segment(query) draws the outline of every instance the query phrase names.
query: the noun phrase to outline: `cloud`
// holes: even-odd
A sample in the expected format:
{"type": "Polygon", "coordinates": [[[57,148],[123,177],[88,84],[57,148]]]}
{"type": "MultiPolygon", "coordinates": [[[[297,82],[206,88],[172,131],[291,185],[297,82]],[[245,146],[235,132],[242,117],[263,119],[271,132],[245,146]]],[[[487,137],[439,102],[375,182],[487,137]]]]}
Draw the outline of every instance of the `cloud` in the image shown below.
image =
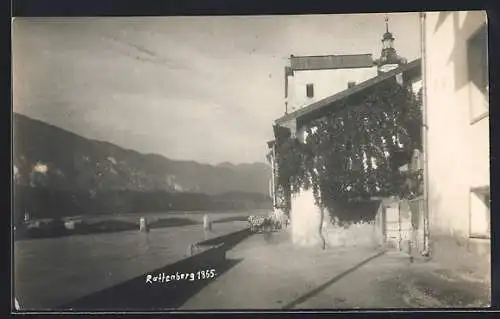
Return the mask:
{"type": "MultiPolygon", "coordinates": [[[[16,19],[13,24],[14,80],[14,110],[18,112],[74,132],[85,137],[104,140],[142,152],[159,153],[169,157],[215,163],[224,161],[243,162],[263,161],[266,151],[266,141],[272,138],[272,122],[284,112],[283,69],[290,54],[314,55],[318,54],[367,53],[377,54],[380,49],[379,38],[384,30],[383,15],[334,16],[311,16],[197,17],[59,18],[32,18],[16,19]]],[[[418,55],[418,44],[406,35],[418,31],[418,19],[410,23],[407,15],[391,15],[391,27],[396,35],[398,52],[411,60],[418,55]]]]}

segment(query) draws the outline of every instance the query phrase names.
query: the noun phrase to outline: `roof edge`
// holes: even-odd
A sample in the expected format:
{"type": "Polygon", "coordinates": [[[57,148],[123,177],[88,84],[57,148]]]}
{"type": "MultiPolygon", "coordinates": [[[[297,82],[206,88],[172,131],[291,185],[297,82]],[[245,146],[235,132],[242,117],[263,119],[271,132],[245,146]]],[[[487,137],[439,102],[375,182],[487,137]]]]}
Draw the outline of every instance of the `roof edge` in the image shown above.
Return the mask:
{"type": "Polygon", "coordinates": [[[330,104],[343,99],[355,93],[362,91],[367,88],[378,83],[380,83],[396,76],[397,74],[407,72],[413,69],[420,68],[421,64],[421,58],[418,58],[395,69],[362,82],[351,88],[342,91],[327,97],[286,115],[279,118],[274,121],[275,124],[281,124],[294,119],[297,119],[313,111],[316,111],[330,104]]]}

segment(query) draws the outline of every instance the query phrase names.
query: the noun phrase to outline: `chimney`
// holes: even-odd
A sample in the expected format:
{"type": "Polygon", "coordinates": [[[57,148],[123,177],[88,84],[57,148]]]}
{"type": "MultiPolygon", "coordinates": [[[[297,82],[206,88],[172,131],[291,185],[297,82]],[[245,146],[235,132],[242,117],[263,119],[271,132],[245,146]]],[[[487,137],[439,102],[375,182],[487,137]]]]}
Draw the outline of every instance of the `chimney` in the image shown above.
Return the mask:
{"type": "Polygon", "coordinates": [[[347,87],[348,85],[348,89],[349,89],[355,86],[356,84],[356,82],[350,81],[349,80],[347,87]]]}

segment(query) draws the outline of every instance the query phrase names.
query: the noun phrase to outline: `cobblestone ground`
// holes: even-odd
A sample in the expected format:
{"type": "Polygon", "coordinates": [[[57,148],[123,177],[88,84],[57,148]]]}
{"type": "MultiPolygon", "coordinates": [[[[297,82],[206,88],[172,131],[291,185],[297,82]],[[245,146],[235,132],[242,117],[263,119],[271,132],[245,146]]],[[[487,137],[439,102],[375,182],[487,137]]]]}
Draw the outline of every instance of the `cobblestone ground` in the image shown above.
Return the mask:
{"type": "Polygon", "coordinates": [[[487,307],[490,303],[490,291],[489,284],[481,282],[467,280],[457,273],[442,269],[439,265],[431,262],[417,261],[411,264],[405,254],[393,253],[387,253],[373,260],[361,267],[355,272],[327,288],[312,298],[300,304],[295,308],[437,308],[446,308],[487,307]]]}
{"type": "Polygon", "coordinates": [[[490,289],[488,284],[483,282],[468,280],[459,274],[444,270],[437,264],[427,261],[416,260],[412,264],[406,255],[392,252],[382,253],[372,248],[359,247],[330,248],[324,251],[319,248],[300,248],[292,246],[288,241],[285,234],[277,234],[267,237],[262,234],[251,237],[228,252],[228,258],[240,260],[238,264],[216,279],[184,304],[183,309],[328,309],[395,308],[481,307],[490,305],[490,289]]]}

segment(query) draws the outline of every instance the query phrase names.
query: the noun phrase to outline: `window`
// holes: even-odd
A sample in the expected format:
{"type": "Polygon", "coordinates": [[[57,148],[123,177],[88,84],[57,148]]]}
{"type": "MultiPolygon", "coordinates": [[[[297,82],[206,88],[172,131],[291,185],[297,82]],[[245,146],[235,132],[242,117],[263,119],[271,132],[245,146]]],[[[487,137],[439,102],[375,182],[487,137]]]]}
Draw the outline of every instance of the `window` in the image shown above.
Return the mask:
{"type": "Polygon", "coordinates": [[[489,186],[485,186],[487,187],[472,188],[470,192],[470,238],[490,238],[490,190],[489,186]]]}
{"type": "Polygon", "coordinates": [[[489,107],[489,78],[487,44],[487,27],[485,23],[481,28],[472,35],[467,42],[467,58],[469,81],[470,92],[471,122],[474,123],[488,115],[489,107]]]}
{"type": "Polygon", "coordinates": [[[314,88],[313,84],[307,84],[306,87],[306,94],[308,98],[313,98],[314,96],[314,88]]]}

